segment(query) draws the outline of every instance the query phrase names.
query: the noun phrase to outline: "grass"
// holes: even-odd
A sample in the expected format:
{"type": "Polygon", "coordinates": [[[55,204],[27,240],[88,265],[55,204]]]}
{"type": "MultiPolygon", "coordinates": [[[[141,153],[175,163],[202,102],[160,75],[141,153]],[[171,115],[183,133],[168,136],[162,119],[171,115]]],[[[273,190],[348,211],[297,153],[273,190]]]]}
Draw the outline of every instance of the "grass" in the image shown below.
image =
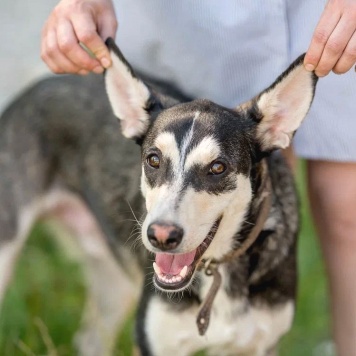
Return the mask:
{"type": "MultiPolygon", "coordinates": [[[[6,356],[29,355],[41,355],[60,356],[75,355],[75,351],[72,345],[72,339],[80,323],[82,309],[84,304],[85,291],[82,273],[80,266],[66,255],[43,225],[38,225],[32,232],[28,242],[19,260],[14,277],[7,293],[2,307],[0,323],[0,355],[6,356]]],[[[305,202],[305,189],[302,178],[298,178],[303,203],[302,208],[302,227],[299,244],[299,293],[296,317],[291,331],[284,337],[280,346],[280,356],[326,356],[323,352],[315,351],[317,346],[329,338],[329,325],[328,302],[326,290],[326,282],[320,252],[313,228],[308,208],[305,202]]],[[[127,356],[131,354],[132,344],[130,336],[133,328],[133,321],[131,317],[128,321],[123,333],[118,337],[116,356],[127,356]]]]}

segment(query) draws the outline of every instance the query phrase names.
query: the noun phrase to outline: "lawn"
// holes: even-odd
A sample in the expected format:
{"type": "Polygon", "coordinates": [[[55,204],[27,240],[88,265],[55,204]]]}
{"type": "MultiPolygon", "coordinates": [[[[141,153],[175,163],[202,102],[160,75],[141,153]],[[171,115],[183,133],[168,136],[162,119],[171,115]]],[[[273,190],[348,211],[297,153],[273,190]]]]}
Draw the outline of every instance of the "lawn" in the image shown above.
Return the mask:
{"type": "MultiPolygon", "coordinates": [[[[73,336],[79,325],[85,294],[82,272],[77,262],[66,255],[43,225],[39,225],[34,228],[17,265],[16,271],[2,307],[0,323],[0,355],[5,356],[28,355],[43,355],[58,356],[75,355],[72,343],[73,336]]],[[[326,282],[319,248],[313,228],[305,197],[305,187],[300,173],[298,179],[302,200],[302,227],[299,243],[299,293],[296,317],[291,331],[283,340],[280,347],[280,356],[329,356],[323,346],[330,338],[329,327],[328,302],[326,288],[326,282]]],[[[123,333],[119,335],[115,355],[120,356],[131,355],[131,345],[130,338],[133,322],[130,318],[123,333]]]]}

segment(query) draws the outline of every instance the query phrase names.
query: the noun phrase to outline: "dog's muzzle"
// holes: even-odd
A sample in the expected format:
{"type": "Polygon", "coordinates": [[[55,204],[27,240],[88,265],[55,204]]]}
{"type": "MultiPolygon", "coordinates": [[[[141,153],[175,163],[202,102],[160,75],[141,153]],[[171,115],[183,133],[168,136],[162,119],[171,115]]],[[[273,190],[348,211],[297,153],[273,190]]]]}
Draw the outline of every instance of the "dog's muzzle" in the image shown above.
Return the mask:
{"type": "Polygon", "coordinates": [[[169,291],[179,291],[185,289],[190,284],[199,262],[212,241],[218,229],[221,219],[221,217],[215,221],[203,242],[195,249],[190,252],[182,254],[162,253],[156,253],[155,261],[153,264],[154,272],[154,283],[158,289],[169,291]]]}

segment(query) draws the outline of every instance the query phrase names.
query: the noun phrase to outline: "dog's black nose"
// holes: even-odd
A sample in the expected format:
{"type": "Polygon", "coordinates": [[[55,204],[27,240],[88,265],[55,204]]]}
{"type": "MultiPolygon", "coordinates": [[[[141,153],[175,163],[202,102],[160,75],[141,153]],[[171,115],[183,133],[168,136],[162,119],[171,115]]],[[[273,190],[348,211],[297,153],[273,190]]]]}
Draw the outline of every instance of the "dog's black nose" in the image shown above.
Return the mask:
{"type": "Polygon", "coordinates": [[[154,222],[149,225],[147,232],[148,239],[154,248],[158,248],[163,251],[167,251],[175,249],[181,242],[183,237],[184,232],[182,228],[176,225],[171,223],[159,222],[154,222]]]}

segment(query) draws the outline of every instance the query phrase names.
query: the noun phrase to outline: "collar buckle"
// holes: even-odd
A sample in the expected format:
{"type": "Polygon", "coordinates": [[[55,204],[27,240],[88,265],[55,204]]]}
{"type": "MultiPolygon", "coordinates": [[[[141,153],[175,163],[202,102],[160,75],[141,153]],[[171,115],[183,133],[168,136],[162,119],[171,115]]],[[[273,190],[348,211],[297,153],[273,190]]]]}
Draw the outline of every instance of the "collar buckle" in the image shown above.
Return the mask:
{"type": "Polygon", "coordinates": [[[207,276],[212,276],[217,269],[218,269],[220,262],[217,260],[213,258],[208,258],[210,259],[203,259],[201,262],[199,270],[203,270],[207,276]]]}

